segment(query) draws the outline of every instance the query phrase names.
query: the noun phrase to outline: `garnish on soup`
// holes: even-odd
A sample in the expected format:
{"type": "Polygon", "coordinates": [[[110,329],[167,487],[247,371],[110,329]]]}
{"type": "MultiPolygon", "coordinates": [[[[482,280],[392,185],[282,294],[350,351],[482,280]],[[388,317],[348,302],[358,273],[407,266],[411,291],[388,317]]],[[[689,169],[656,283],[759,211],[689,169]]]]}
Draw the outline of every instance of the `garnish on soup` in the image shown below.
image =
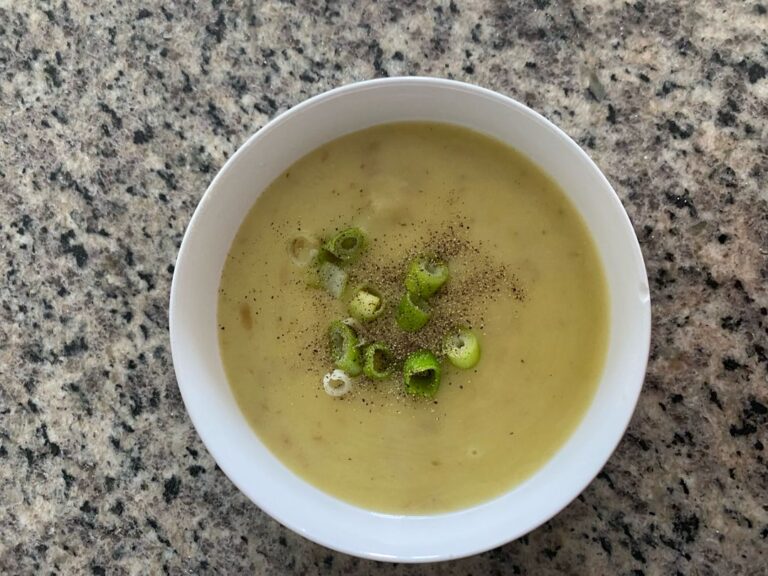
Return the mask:
{"type": "MultiPolygon", "coordinates": [[[[429,301],[450,279],[449,263],[435,255],[413,257],[404,269],[403,278],[404,293],[400,299],[394,319],[382,315],[389,296],[373,286],[377,284],[388,286],[381,268],[371,267],[374,276],[354,290],[347,290],[350,268],[352,273],[368,242],[367,236],[360,227],[352,227],[333,234],[314,254],[315,274],[321,278],[328,276],[327,267],[332,266],[338,281],[321,281],[320,285],[334,298],[348,298],[347,311],[355,322],[333,321],[328,330],[330,360],[336,369],[323,376],[324,389],[329,395],[340,398],[352,390],[355,383],[390,379],[395,375],[401,380],[404,391],[413,396],[435,398],[440,386],[440,356],[461,369],[473,368],[480,359],[480,346],[478,336],[469,329],[457,328],[453,319],[445,313],[461,313],[461,297],[448,295],[437,317],[438,329],[448,327],[441,346],[434,351],[421,348],[426,344],[392,330],[378,330],[394,341],[395,354],[387,341],[366,345],[366,329],[376,327],[375,323],[394,323],[404,333],[417,333],[433,318],[429,301]],[[345,376],[343,389],[327,386],[327,382],[333,373],[345,376]]],[[[292,256],[293,262],[300,267],[306,266],[306,259],[292,256]]],[[[365,257],[376,260],[375,250],[369,250],[365,257]]],[[[293,246],[303,236],[298,236],[291,241],[293,246]]],[[[455,252],[457,243],[453,241],[450,245],[455,252]]],[[[472,277],[465,279],[474,285],[472,277]]]]}

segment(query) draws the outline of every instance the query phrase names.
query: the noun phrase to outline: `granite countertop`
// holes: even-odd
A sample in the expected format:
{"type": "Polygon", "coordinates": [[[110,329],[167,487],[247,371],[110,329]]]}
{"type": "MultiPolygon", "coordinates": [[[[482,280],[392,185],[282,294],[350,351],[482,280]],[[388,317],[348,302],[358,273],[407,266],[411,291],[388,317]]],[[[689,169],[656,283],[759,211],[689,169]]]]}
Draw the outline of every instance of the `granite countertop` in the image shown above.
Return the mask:
{"type": "Polygon", "coordinates": [[[27,0],[0,7],[0,316],[0,574],[266,573],[375,574],[684,574],[768,574],[768,79],[768,2],[675,1],[587,2],[456,0],[441,2],[236,1],[34,2],[27,0]],[[604,470],[566,510],[524,538],[481,555],[439,566],[384,566],[334,553],[287,531],[247,501],[217,468],[186,417],[174,376],[169,348],[167,302],[177,249],[195,206],[224,159],[270,118],[311,95],[351,81],[404,73],[441,76],[474,82],[519,99],[559,124],[588,151],[611,180],[632,219],[646,259],[654,307],[652,352],[646,383],[628,432],[604,470]]]}

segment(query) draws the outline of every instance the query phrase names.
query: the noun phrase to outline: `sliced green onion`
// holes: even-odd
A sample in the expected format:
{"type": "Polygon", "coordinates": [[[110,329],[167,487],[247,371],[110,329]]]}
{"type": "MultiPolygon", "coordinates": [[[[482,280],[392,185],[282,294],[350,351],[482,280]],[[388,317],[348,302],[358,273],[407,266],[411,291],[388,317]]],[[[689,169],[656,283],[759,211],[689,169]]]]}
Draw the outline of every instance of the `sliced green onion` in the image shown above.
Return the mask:
{"type": "Polygon", "coordinates": [[[361,229],[354,227],[341,231],[325,243],[325,249],[343,262],[350,263],[356,261],[364,249],[366,244],[366,239],[365,235],[361,229]]]}
{"type": "Polygon", "coordinates": [[[318,257],[320,249],[320,242],[316,238],[301,234],[292,239],[288,244],[288,251],[292,261],[297,266],[303,268],[316,261],[318,257]]]}
{"type": "Polygon", "coordinates": [[[368,377],[375,380],[379,380],[387,378],[391,375],[393,366],[393,357],[388,347],[382,343],[377,342],[370,345],[365,349],[364,356],[363,373],[368,377]]]}
{"type": "Polygon", "coordinates": [[[345,395],[351,390],[352,384],[351,378],[343,370],[335,369],[323,377],[323,387],[326,393],[334,397],[340,397],[345,395]]]}
{"type": "Polygon", "coordinates": [[[403,368],[403,374],[406,392],[410,394],[424,396],[430,398],[434,397],[440,385],[441,371],[439,361],[433,353],[427,350],[422,350],[409,355],[406,359],[403,368]]]}
{"type": "Polygon", "coordinates": [[[407,291],[399,303],[396,318],[397,323],[402,330],[409,332],[415,332],[422,328],[429,320],[431,313],[428,303],[424,299],[417,295],[407,291]]]}
{"type": "Polygon", "coordinates": [[[449,270],[446,263],[438,259],[421,257],[411,262],[405,281],[405,285],[408,291],[426,298],[438,291],[449,278],[449,270]]]}
{"type": "Polygon", "coordinates": [[[467,329],[461,329],[447,336],[444,340],[444,352],[451,363],[459,368],[468,369],[474,367],[479,361],[481,352],[478,338],[473,332],[467,329]]]}
{"type": "Polygon", "coordinates": [[[336,264],[330,261],[323,261],[320,265],[318,271],[318,277],[320,285],[334,297],[339,299],[346,288],[348,279],[348,273],[336,264]]]}
{"type": "Polygon", "coordinates": [[[335,321],[329,326],[328,333],[329,345],[333,362],[337,367],[351,376],[358,376],[362,371],[362,359],[357,335],[352,328],[340,321],[335,321]]]}
{"type": "Polygon", "coordinates": [[[350,315],[357,320],[364,322],[368,322],[378,317],[384,311],[384,299],[378,291],[368,286],[364,286],[358,290],[349,303],[348,308],[350,315]]]}

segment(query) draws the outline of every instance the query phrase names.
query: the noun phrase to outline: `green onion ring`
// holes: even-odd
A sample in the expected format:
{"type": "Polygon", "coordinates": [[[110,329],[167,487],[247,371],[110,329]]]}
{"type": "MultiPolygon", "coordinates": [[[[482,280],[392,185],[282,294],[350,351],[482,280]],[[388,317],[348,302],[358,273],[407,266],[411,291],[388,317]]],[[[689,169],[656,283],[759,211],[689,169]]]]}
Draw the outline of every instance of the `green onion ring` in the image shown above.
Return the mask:
{"type": "Polygon", "coordinates": [[[364,375],[371,379],[376,380],[386,379],[391,375],[393,366],[393,357],[388,347],[384,343],[376,342],[366,347],[364,354],[364,358],[363,371],[364,375]]]}
{"type": "Polygon", "coordinates": [[[352,377],[359,375],[362,371],[362,359],[360,350],[358,346],[358,338],[353,329],[340,321],[335,321],[328,327],[328,341],[332,359],[337,368],[342,370],[352,377]]]}
{"type": "Polygon", "coordinates": [[[369,286],[363,286],[357,290],[355,294],[348,304],[348,311],[352,317],[362,322],[369,322],[380,316],[384,309],[384,299],[380,293],[375,289],[369,286]]]}
{"type": "Polygon", "coordinates": [[[449,270],[447,264],[441,260],[425,257],[420,257],[410,263],[405,281],[405,285],[408,291],[425,298],[429,297],[439,290],[449,278],[449,270]]]}
{"type": "Polygon", "coordinates": [[[346,395],[351,390],[352,382],[349,376],[343,370],[335,369],[323,377],[323,388],[327,394],[333,397],[340,397],[346,395]]]}
{"type": "Polygon", "coordinates": [[[297,267],[304,268],[317,261],[320,249],[320,242],[314,237],[302,234],[299,234],[288,243],[288,250],[291,260],[297,267]]]}
{"type": "Polygon", "coordinates": [[[406,392],[412,395],[423,396],[429,398],[434,397],[440,385],[441,371],[439,361],[433,353],[427,350],[423,350],[410,354],[406,359],[403,368],[403,375],[406,392]]]}
{"type": "Polygon", "coordinates": [[[422,328],[430,319],[431,313],[429,306],[425,300],[419,296],[410,292],[406,292],[399,304],[396,317],[396,322],[401,329],[407,332],[415,332],[422,328]]]}
{"type": "Polygon", "coordinates": [[[348,273],[333,262],[327,261],[323,261],[320,265],[318,271],[318,277],[321,286],[335,298],[340,298],[346,288],[348,280],[348,273]]]}
{"type": "Polygon", "coordinates": [[[474,367],[479,361],[481,352],[479,340],[475,333],[467,329],[461,329],[445,337],[443,350],[448,359],[453,365],[463,369],[468,369],[474,367]]]}
{"type": "Polygon", "coordinates": [[[351,263],[357,260],[364,249],[366,245],[366,237],[364,233],[360,228],[352,227],[338,233],[324,244],[325,249],[334,256],[343,262],[347,263],[351,263]]]}

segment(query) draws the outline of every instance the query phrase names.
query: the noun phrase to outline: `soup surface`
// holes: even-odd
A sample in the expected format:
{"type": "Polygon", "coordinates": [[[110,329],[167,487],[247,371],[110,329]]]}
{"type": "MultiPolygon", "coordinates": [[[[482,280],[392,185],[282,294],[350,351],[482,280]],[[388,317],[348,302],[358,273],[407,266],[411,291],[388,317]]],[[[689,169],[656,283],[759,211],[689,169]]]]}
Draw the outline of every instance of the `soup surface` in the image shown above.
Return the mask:
{"type": "MultiPolygon", "coordinates": [[[[599,258],[584,222],[556,184],[523,156],[498,141],[459,127],[428,123],[399,123],[373,127],[332,141],[299,160],[265,190],[243,221],[231,248],[221,278],[218,314],[221,356],[234,395],[255,432],[278,458],[300,476],[331,495],[374,511],[415,514],[441,512],[473,505],[503,493],[532,474],[554,454],[579,423],[592,398],[603,367],[608,331],[608,297],[599,258]],[[337,299],[308,281],[307,268],[297,265],[288,250],[298,235],[323,237],[350,226],[360,226],[370,242],[350,282],[378,280],[398,285],[397,270],[405,271],[407,254],[452,248],[447,259],[452,273],[443,296],[436,297],[434,313],[472,326],[482,345],[481,361],[471,370],[461,370],[444,361],[441,387],[433,400],[404,395],[401,375],[383,382],[356,381],[350,393],[340,399],[325,394],[322,379],[333,367],[324,337],[330,322],[348,317],[345,298],[337,299]]],[[[397,296],[377,322],[391,325],[397,296]]]]}

